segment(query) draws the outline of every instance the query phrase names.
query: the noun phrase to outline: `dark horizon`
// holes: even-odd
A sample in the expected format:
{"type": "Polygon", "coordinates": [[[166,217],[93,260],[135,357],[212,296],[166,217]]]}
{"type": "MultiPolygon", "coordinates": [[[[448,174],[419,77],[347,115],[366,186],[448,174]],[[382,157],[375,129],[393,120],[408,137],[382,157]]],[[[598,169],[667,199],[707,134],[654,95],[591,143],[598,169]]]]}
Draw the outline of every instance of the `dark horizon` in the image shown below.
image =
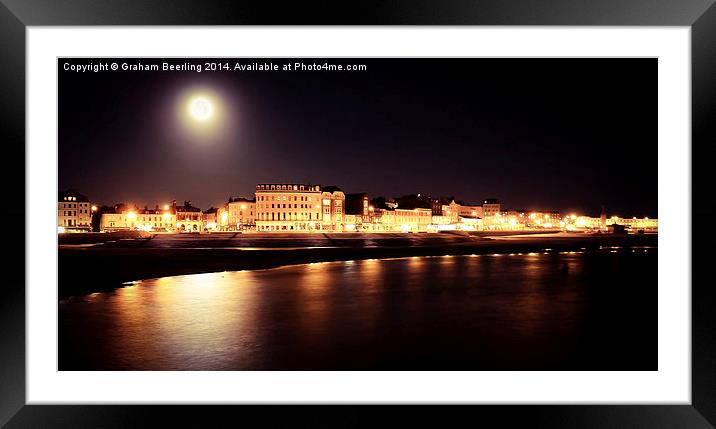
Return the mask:
{"type": "MultiPolygon", "coordinates": [[[[366,192],[372,197],[395,197],[410,194],[449,196],[475,204],[486,198],[498,198],[506,208],[598,215],[603,204],[610,215],[657,217],[657,60],[652,58],[628,59],[344,59],[315,59],[315,63],[366,64],[367,71],[326,71],[284,72],[106,71],[82,73],[64,70],[63,64],[113,63],[171,64],[202,63],[210,60],[158,59],[59,59],[58,132],[59,191],[74,187],[99,206],[125,202],[141,207],[187,200],[204,209],[225,203],[230,196],[252,197],[256,183],[312,183],[338,186],[347,193],[366,192]],[[225,119],[212,135],[199,135],[182,128],[175,118],[180,95],[195,88],[217,94],[225,119]]],[[[222,59],[221,63],[295,63],[298,59],[222,59]]]]}

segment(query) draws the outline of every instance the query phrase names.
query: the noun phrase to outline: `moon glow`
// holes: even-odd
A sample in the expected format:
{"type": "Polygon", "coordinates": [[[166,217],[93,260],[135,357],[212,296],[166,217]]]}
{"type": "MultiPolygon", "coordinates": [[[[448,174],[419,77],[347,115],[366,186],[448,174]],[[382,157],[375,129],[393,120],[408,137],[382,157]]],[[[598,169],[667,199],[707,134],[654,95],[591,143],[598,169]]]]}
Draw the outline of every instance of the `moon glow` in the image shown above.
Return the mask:
{"type": "Polygon", "coordinates": [[[189,109],[191,117],[199,121],[205,121],[211,118],[213,114],[213,107],[210,101],[203,97],[198,97],[191,100],[189,104],[189,109]]]}

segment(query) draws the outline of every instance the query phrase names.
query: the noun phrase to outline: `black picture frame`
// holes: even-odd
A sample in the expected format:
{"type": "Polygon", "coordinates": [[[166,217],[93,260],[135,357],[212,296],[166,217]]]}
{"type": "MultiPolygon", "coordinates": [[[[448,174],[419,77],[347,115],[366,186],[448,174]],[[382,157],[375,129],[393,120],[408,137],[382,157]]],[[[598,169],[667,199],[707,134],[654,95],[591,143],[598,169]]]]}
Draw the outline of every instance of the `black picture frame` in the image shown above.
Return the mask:
{"type": "Polygon", "coordinates": [[[54,406],[26,405],[25,370],[25,230],[25,189],[17,184],[25,174],[25,148],[25,56],[26,26],[97,25],[452,25],[687,26],[691,28],[692,72],[692,225],[704,224],[716,213],[706,163],[711,162],[705,151],[716,139],[713,123],[716,116],[716,7],[713,0],[650,1],[646,0],[556,0],[539,2],[535,0],[445,0],[438,2],[416,0],[328,2],[322,1],[291,2],[284,5],[273,2],[164,0],[0,0],[0,124],[3,166],[1,170],[7,211],[0,213],[5,237],[16,249],[3,255],[4,280],[0,304],[0,355],[0,423],[9,427],[132,427],[174,421],[186,426],[214,427],[260,419],[262,425],[289,424],[352,427],[374,423],[456,425],[464,421],[479,423],[499,419],[501,427],[582,427],[707,428],[716,425],[716,318],[711,316],[716,303],[711,287],[715,284],[713,271],[704,269],[707,262],[706,235],[693,235],[687,226],[682,232],[692,236],[692,399],[690,405],[591,405],[395,407],[350,405],[325,407],[271,406],[54,406]]]}

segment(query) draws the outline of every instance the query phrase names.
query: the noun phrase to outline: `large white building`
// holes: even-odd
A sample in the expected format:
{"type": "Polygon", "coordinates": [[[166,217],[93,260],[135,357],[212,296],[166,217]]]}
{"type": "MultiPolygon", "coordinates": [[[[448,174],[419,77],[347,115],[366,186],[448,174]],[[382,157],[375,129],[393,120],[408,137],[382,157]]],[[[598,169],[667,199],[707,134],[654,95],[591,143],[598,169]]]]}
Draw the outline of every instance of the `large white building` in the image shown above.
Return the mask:
{"type": "Polygon", "coordinates": [[[302,184],[258,184],[255,192],[256,200],[256,231],[281,231],[285,232],[298,231],[309,231],[322,230],[324,222],[322,203],[322,193],[320,185],[302,184]]]}
{"type": "Polygon", "coordinates": [[[92,207],[90,201],[85,195],[81,194],[74,190],[70,190],[63,192],[59,192],[57,208],[57,222],[58,232],[83,231],[91,231],[92,207]]]}

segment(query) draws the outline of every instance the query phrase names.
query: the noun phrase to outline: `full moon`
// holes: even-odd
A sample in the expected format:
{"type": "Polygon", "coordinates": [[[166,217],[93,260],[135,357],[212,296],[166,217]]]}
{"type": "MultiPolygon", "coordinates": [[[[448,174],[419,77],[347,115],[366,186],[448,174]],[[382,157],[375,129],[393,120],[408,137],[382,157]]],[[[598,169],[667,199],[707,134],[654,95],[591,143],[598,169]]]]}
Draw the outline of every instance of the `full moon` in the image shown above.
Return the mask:
{"type": "Polygon", "coordinates": [[[197,120],[202,121],[208,120],[212,116],[213,112],[213,107],[210,101],[205,98],[201,97],[197,97],[192,100],[189,105],[190,114],[193,118],[197,120]]]}

